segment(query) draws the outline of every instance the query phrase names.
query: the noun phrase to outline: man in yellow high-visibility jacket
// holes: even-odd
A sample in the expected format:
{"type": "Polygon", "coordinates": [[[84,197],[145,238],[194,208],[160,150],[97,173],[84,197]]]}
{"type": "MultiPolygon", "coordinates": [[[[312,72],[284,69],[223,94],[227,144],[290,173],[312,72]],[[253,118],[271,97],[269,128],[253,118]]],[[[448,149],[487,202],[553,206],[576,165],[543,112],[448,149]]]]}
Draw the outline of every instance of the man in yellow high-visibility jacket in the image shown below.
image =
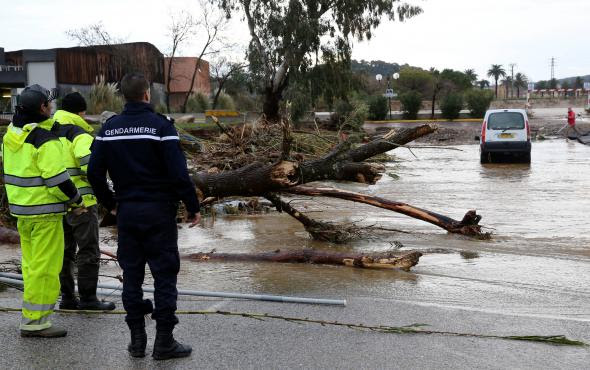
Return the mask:
{"type": "Polygon", "coordinates": [[[65,246],[63,267],[60,274],[61,290],[60,309],[102,310],[115,310],[115,303],[98,301],[96,294],[98,280],[100,252],[99,245],[99,226],[97,204],[96,198],[86,177],[88,164],[93,137],[89,133],[94,130],[83,118],[87,106],[84,98],[78,91],[65,95],[62,100],[61,109],[54,114],[53,118],[58,124],[54,125],[52,131],[60,140],[63,146],[64,163],[71,178],[82,196],[86,212],[79,212],[75,209],[71,209],[64,218],[64,236],[65,246]],[[75,263],[77,266],[78,274],[77,278],[80,301],[75,297],[74,270],[75,263]]]}
{"type": "Polygon", "coordinates": [[[54,122],[50,117],[50,92],[40,85],[30,85],[20,95],[16,113],[3,138],[2,147],[4,178],[10,213],[18,219],[17,224],[21,242],[24,287],[22,313],[20,328],[22,337],[62,337],[67,334],[67,330],[52,325],[50,318],[60,290],[59,274],[62,267],[64,248],[62,219],[69,205],[82,206],[81,197],[66,169],[63,161],[62,146],[58,138],[49,131],[54,122]]]}

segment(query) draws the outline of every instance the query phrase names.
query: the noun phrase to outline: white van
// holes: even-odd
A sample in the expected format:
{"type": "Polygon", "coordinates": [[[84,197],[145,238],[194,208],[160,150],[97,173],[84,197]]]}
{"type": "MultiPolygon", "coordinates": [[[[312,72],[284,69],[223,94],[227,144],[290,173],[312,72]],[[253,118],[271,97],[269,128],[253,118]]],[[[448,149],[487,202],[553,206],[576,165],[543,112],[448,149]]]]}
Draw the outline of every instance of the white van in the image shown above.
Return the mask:
{"type": "Polygon", "coordinates": [[[489,163],[494,161],[500,157],[508,157],[517,159],[521,162],[530,163],[531,157],[531,137],[528,117],[525,110],[521,109],[497,109],[495,110],[488,110],[485,115],[482,125],[480,140],[480,151],[481,163],[489,163]]]}

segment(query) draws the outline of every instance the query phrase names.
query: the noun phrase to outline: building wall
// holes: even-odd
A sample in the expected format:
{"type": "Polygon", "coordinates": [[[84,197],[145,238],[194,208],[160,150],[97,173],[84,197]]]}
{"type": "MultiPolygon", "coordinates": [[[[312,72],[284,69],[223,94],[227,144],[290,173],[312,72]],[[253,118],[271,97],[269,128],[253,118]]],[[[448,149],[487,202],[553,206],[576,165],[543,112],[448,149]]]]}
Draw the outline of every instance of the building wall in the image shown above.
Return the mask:
{"type": "MultiPolygon", "coordinates": [[[[198,58],[194,57],[175,57],[172,62],[170,84],[170,102],[171,108],[177,108],[181,106],[184,100],[184,97],[190,88],[192,78],[198,58]]],[[[209,64],[206,60],[201,60],[195,82],[192,92],[200,92],[208,96],[211,94],[211,89],[209,68],[209,64]]],[[[168,84],[168,70],[170,58],[164,58],[165,83],[168,84]]]]}
{"type": "Polygon", "coordinates": [[[107,82],[119,82],[126,73],[133,72],[143,73],[150,82],[164,83],[163,56],[156,47],[149,43],[132,43],[104,46],[81,47],[62,49],[56,49],[57,69],[57,77],[58,83],[69,84],[94,84],[102,78],[107,82]]]}

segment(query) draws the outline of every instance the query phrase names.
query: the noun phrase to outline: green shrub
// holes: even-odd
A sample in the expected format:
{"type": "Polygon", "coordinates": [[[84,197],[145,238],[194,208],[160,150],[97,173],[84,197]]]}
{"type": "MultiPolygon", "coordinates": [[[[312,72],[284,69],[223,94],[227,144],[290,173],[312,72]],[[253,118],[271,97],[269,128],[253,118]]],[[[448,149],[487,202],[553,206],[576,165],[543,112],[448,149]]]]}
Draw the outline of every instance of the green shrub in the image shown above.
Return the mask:
{"type": "Polygon", "coordinates": [[[198,92],[190,95],[190,96],[187,102],[186,109],[186,113],[203,113],[210,108],[208,97],[204,93],[198,92]]]}
{"type": "Polygon", "coordinates": [[[494,98],[494,94],[491,90],[472,89],[465,94],[465,98],[467,106],[470,111],[470,115],[474,118],[483,118],[490,105],[494,98]]]}
{"type": "Polygon", "coordinates": [[[234,96],[234,100],[237,110],[244,112],[253,111],[257,111],[261,110],[261,103],[255,98],[246,93],[241,93],[234,96]]]}
{"type": "Polygon", "coordinates": [[[161,114],[165,114],[168,113],[167,109],[165,104],[159,103],[158,104],[154,106],[154,110],[159,113],[161,114]]]}
{"type": "Polygon", "coordinates": [[[388,99],[384,96],[376,95],[378,96],[373,96],[369,98],[368,105],[368,120],[383,120],[386,118],[389,111],[388,99]]]}
{"type": "Polygon", "coordinates": [[[220,93],[219,98],[218,96],[217,107],[218,109],[231,110],[235,110],[236,108],[235,102],[231,96],[225,93],[220,93]]]}
{"type": "Polygon", "coordinates": [[[443,98],[440,104],[441,114],[443,118],[447,119],[451,119],[451,120],[459,118],[460,112],[463,106],[463,98],[461,94],[457,93],[450,93],[443,98]]]}
{"type": "Polygon", "coordinates": [[[418,92],[413,90],[399,95],[399,99],[402,107],[403,113],[403,117],[406,119],[416,119],[419,111],[422,105],[422,95],[418,92]]]}
{"type": "Polygon", "coordinates": [[[115,83],[107,83],[103,79],[91,87],[87,101],[87,114],[99,114],[105,111],[109,111],[119,113],[122,111],[124,104],[124,99],[119,93],[115,83]]]}
{"type": "Polygon", "coordinates": [[[357,97],[350,100],[351,101],[339,100],[335,103],[334,111],[331,116],[329,128],[335,130],[344,129],[354,131],[359,131],[362,127],[368,115],[368,106],[363,99],[357,97]]]}

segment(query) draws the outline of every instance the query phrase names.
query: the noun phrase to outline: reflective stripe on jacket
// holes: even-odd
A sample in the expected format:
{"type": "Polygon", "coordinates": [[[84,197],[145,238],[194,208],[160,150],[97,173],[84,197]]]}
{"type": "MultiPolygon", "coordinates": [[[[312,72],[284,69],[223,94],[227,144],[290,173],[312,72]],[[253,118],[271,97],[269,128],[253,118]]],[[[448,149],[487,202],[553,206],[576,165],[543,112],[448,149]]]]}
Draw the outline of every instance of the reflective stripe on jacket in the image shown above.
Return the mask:
{"type": "Polygon", "coordinates": [[[90,157],[90,148],[94,138],[84,130],[78,126],[73,124],[65,124],[59,121],[60,125],[54,125],[52,132],[59,137],[63,147],[63,160],[71,179],[83,198],[84,206],[89,207],[98,203],[96,199],[86,176],[88,164],[90,157]]]}
{"type": "Polygon", "coordinates": [[[63,163],[62,154],[62,145],[57,137],[44,128],[53,124],[51,119],[38,124],[34,123],[26,124],[21,128],[9,125],[3,138],[2,147],[4,179],[9,205],[10,214],[17,217],[43,217],[66,214],[68,197],[56,186],[69,179],[69,175],[63,163]]]}

